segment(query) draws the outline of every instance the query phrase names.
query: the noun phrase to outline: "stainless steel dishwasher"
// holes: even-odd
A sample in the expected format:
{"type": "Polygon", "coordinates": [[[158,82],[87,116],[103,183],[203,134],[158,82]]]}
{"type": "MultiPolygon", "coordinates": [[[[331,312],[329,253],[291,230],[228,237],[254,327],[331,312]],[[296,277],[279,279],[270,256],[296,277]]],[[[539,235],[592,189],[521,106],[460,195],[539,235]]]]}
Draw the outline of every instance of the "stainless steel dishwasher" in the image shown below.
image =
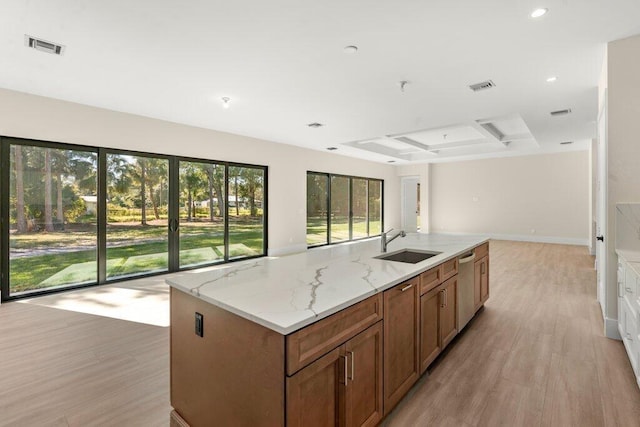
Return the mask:
{"type": "Polygon", "coordinates": [[[458,271],[457,298],[458,316],[457,330],[460,332],[474,315],[474,270],[475,250],[472,251],[458,258],[459,269],[458,271]]]}

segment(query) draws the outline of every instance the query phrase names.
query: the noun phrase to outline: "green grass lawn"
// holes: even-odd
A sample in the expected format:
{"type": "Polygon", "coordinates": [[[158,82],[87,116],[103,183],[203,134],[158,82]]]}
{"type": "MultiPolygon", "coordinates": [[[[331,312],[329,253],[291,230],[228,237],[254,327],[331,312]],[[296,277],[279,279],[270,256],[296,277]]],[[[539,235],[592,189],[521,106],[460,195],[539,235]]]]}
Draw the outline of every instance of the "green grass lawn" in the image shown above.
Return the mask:
{"type": "MultiPolygon", "coordinates": [[[[327,236],[326,222],[326,218],[323,217],[319,218],[307,218],[307,245],[325,244],[327,236]]],[[[349,221],[348,217],[339,217],[337,218],[332,218],[331,227],[331,241],[334,242],[349,240],[349,221]]],[[[367,237],[367,224],[365,219],[359,219],[354,217],[352,234],[354,239],[367,237]]],[[[371,221],[369,227],[369,236],[380,235],[380,221],[371,221]]]]}
{"type": "MultiPolygon", "coordinates": [[[[81,231],[63,232],[33,233],[11,236],[11,248],[26,251],[33,249],[62,248],[67,247],[68,252],[44,254],[36,252],[32,255],[10,259],[10,292],[14,293],[56,286],[93,282],[97,281],[96,240],[95,231],[81,231]]],[[[150,226],[109,226],[107,233],[108,246],[107,251],[107,278],[113,278],[149,272],[164,271],[168,270],[168,245],[166,225],[150,226]]],[[[180,265],[184,267],[205,264],[224,258],[224,230],[222,224],[200,223],[190,223],[181,225],[180,250],[180,265]]],[[[261,223],[230,222],[230,258],[256,255],[262,253],[263,239],[261,223]]]]}

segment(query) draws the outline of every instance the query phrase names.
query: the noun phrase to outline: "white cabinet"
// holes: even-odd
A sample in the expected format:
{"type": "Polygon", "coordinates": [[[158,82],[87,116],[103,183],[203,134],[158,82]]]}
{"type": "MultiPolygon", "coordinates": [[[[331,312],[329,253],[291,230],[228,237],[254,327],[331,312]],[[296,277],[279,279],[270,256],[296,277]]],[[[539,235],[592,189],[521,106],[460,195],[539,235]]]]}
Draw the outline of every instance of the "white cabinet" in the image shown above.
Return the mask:
{"type": "Polygon", "coordinates": [[[618,328],[624,345],[628,355],[639,386],[640,386],[640,304],[640,263],[634,262],[628,262],[619,256],[618,269],[618,328]]]}

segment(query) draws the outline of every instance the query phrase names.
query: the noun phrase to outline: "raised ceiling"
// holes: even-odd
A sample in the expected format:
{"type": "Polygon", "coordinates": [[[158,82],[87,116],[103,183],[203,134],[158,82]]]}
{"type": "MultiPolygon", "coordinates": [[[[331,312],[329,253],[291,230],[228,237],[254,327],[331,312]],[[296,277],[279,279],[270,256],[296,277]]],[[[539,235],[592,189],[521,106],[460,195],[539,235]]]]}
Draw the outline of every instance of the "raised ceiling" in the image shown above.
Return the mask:
{"type": "Polygon", "coordinates": [[[397,164],[586,148],[596,132],[597,88],[606,42],[640,33],[640,0],[495,0],[429,1],[245,0],[229,1],[191,0],[187,2],[160,0],[89,2],[85,0],[0,0],[0,87],[135,114],[321,150],[334,145],[341,154],[383,162],[394,160],[397,164]],[[61,57],[25,47],[25,34],[65,45],[61,57]],[[496,87],[475,93],[467,86],[490,79],[496,87]],[[537,7],[549,8],[549,14],[535,20],[528,15],[537,7]],[[571,108],[570,115],[551,117],[550,111],[571,108]],[[487,130],[486,123],[494,124],[502,138],[487,130]],[[357,53],[344,53],[344,46],[357,45],[357,53]],[[224,109],[221,97],[230,97],[230,109],[224,109]],[[308,127],[313,122],[323,123],[323,127],[308,127]],[[401,91],[399,81],[409,81],[401,91]],[[545,79],[558,76],[552,84],[545,79]]]}

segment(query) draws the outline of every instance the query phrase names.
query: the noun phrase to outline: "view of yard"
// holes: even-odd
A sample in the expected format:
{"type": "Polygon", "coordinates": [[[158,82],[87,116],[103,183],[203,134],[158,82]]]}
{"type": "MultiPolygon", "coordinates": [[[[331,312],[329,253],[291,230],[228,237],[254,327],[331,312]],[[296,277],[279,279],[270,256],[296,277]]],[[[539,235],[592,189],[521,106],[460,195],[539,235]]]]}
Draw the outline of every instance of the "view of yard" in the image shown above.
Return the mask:
{"type": "Polygon", "coordinates": [[[169,233],[175,232],[179,239],[179,268],[209,264],[235,258],[259,255],[263,253],[264,230],[262,209],[264,169],[257,167],[232,166],[213,162],[180,161],[175,171],[179,174],[178,203],[179,219],[169,220],[169,160],[165,158],[106,153],[107,192],[105,205],[100,203],[97,193],[98,162],[96,152],[13,144],[11,148],[9,281],[10,295],[41,289],[98,282],[98,206],[106,206],[106,227],[105,264],[106,280],[169,270],[169,233]],[[228,225],[229,237],[225,243],[225,221],[228,225]]]}

